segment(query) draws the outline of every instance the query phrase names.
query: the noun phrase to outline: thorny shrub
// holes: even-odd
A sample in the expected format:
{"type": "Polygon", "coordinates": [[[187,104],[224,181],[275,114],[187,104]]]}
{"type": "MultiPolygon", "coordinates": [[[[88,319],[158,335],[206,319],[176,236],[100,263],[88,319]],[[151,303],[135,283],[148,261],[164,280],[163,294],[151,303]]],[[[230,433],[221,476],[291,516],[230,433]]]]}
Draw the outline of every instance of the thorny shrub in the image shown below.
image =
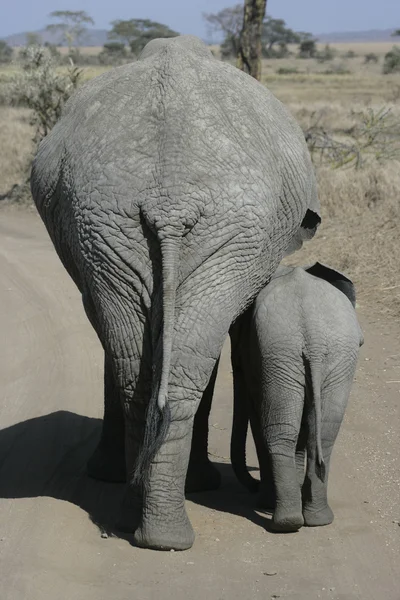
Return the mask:
{"type": "Polygon", "coordinates": [[[359,169],[363,167],[372,160],[380,162],[400,158],[400,122],[392,113],[390,108],[383,107],[377,111],[370,107],[362,111],[351,111],[350,116],[354,123],[352,127],[342,131],[338,131],[335,137],[320,124],[318,115],[313,112],[311,125],[305,131],[305,136],[314,163],[318,165],[329,165],[333,168],[348,167],[359,169]]]}
{"type": "Polygon", "coordinates": [[[32,124],[36,130],[34,142],[38,143],[47,135],[60,117],[64,104],[75,90],[80,81],[81,71],[71,63],[66,72],[59,72],[56,62],[51,52],[47,48],[39,46],[28,46],[21,57],[22,73],[15,76],[12,86],[12,97],[15,104],[24,105],[32,110],[32,124]]]}

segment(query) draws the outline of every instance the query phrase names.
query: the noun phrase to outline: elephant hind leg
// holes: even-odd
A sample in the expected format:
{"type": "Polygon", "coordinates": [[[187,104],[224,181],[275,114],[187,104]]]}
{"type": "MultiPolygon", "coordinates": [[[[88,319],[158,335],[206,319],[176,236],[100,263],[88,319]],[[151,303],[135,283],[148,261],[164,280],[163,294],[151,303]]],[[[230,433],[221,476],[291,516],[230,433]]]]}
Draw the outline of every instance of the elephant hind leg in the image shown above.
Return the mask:
{"type": "Polygon", "coordinates": [[[87,463],[87,472],[90,477],[98,480],[116,483],[126,482],[125,446],[125,429],[123,412],[118,388],[115,381],[110,359],[105,352],[104,369],[104,413],[101,437],[97,447],[87,463]]]}
{"type": "MultiPolygon", "coordinates": [[[[313,436],[309,436],[307,444],[307,464],[305,481],[302,490],[304,523],[308,526],[324,526],[330,524],[334,519],[334,514],[328,503],[328,482],[331,454],[342,422],[350,391],[352,378],[338,385],[327,387],[322,394],[322,421],[321,434],[322,450],[325,467],[325,476],[323,481],[317,476],[316,461],[316,444],[313,436]]],[[[313,431],[312,420],[314,416],[310,409],[309,422],[309,430],[313,431]]]]}
{"type": "MultiPolygon", "coordinates": [[[[124,440],[125,436],[124,419],[119,390],[113,373],[111,356],[105,350],[104,363],[104,412],[101,437],[97,447],[87,463],[87,472],[90,477],[98,480],[117,483],[126,481],[125,452],[125,445],[124,440]]],[[[87,290],[82,294],[83,305],[87,316],[102,343],[102,334],[94,304],[89,291],[87,290]]]]}
{"type": "Polygon", "coordinates": [[[214,391],[218,368],[219,361],[217,361],[206,389],[204,392],[195,416],[194,421],[191,450],[185,486],[185,492],[190,493],[215,490],[219,488],[221,483],[221,474],[215,466],[209,459],[208,454],[209,419],[214,391]]]}
{"type": "Polygon", "coordinates": [[[302,527],[303,523],[301,489],[298,479],[298,468],[296,462],[296,450],[301,424],[304,401],[304,390],[301,385],[293,381],[288,385],[283,385],[274,371],[274,380],[263,386],[263,391],[266,395],[267,403],[263,403],[264,410],[268,407],[263,418],[263,425],[268,448],[271,457],[273,477],[276,494],[276,505],[272,522],[273,528],[277,531],[295,531],[302,527]]]}

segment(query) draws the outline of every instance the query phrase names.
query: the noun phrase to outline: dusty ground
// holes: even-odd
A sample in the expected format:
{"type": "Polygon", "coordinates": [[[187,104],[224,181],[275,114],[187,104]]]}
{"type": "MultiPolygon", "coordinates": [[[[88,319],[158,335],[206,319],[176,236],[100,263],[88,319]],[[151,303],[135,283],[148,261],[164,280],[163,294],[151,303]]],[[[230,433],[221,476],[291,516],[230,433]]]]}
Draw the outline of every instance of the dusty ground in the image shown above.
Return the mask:
{"type": "MultiPolygon", "coordinates": [[[[303,529],[297,534],[274,534],[267,532],[269,516],[254,511],[254,500],[234,480],[228,460],[231,413],[231,387],[228,351],[224,355],[211,422],[211,454],[223,473],[223,486],[220,491],[191,497],[186,504],[197,535],[193,549],[182,553],[162,553],[134,548],[128,539],[101,536],[101,526],[114,520],[121,495],[121,487],[94,482],[84,477],[84,464],[95,444],[99,432],[102,404],[102,356],[100,346],[84,315],[76,289],[64,271],[37,216],[32,213],[1,210],[0,215],[0,487],[0,575],[2,600],[53,600],[58,597],[79,600],[171,599],[220,600],[280,598],[294,600],[334,599],[391,600],[400,599],[399,414],[400,382],[400,326],[375,315],[373,323],[362,311],[360,317],[366,337],[345,423],[336,447],[332,470],[330,496],[336,520],[329,528],[303,529]]],[[[254,451],[250,448],[249,463],[255,465],[254,451]]]]}

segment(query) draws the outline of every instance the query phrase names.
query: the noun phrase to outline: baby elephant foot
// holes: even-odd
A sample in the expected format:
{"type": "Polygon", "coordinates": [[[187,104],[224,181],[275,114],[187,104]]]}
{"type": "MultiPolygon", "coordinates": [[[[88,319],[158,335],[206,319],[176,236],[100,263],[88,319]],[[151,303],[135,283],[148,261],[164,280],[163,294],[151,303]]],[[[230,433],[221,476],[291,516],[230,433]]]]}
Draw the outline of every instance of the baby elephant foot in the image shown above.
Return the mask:
{"type": "Polygon", "coordinates": [[[126,468],[124,451],[113,448],[100,442],[87,464],[87,474],[92,478],[98,480],[115,483],[121,483],[126,481],[126,468]]]}
{"type": "Polygon", "coordinates": [[[299,511],[290,511],[286,509],[279,508],[274,511],[272,522],[272,527],[274,531],[281,532],[293,532],[298,531],[304,524],[303,514],[299,511]]]}
{"type": "Polygon", "coordinates": [[[306,508],[303,509],[303,513],[304,521],[305,525],[311,527],[323,526],[328,525],[332,523],[334,519],[334,515],[328,504],[324,508],[317,510],[313,510],[312,507],[306,508]]]}
{"type": "Polygon", "coordinates": [[[219,488],[221,483],[221,474],[211,461],[207,460],[198,462],[194,460],[190,461],[189,464],[186,478],[185,489],[185,493],[191,493],[215,490],[219,488]]]}

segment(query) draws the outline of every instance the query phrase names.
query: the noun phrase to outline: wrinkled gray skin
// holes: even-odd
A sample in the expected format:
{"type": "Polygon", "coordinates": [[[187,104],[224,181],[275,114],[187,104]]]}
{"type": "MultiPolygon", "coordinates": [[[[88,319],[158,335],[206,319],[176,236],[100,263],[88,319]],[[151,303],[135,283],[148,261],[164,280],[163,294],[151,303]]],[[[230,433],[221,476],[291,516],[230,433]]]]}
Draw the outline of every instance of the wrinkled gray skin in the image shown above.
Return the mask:
{"type": "MultiPolygon", "coordinates": [[[[188,467],[194,417],[233,320],[244,311],[272,275],[285,252],[299,247],[304,239],[312,237],[320,220],[315,180],[303,134],[288,112],[265,88],[249,76],[217,60],[200,40],[192,36],[150,41],[137,62],[113,69],[87,83],[69,100],[63,116],[41,144],[33,165],[31,187],[34,200],[61,260],[81,292],[86,312],[105,350],[105,412],[101,442],[89,465],[89,473],[101,479],[122,479],[123,463],[130,483],[120,525],[133,532],[137,544],[148,548],[185,549],[191,546],[195,537],[184,507],[184,485],[188,467]]],[[[190,484],[191,489],[218,485],[218,476],[208,460],[203,435],[210,404],[206,397],[193,443],[190,484]]]]}
{"type": "Polygon", "coordinates": [[[232,464],[240,481],[252,491],[257,491],[258,484],[247,471],[245,459],[245,443],[249,416],[255,438],[261,469],[261,504],[269,507],[276,502],[272,521],[275,529],[282,531],[295,531],[305,524],[309,526],[327,525],[333,521],[333,514],[327,500],[328,475],[331,453],[343,418],[355,372],[359,349],[364,340],[355,312],[355,294],[353,284],[345,276],[321,263],[305,268],[279,267],[270,283],[260,292],[252,308],[232,328],[232,357],[235,388],[235,401],[231,449],[232,464]],[[268,455],[271,459],[273,487],[269,475],[268,455]],[[307,454],[306,473],[304,469],[305,450],[307,454]]]}

